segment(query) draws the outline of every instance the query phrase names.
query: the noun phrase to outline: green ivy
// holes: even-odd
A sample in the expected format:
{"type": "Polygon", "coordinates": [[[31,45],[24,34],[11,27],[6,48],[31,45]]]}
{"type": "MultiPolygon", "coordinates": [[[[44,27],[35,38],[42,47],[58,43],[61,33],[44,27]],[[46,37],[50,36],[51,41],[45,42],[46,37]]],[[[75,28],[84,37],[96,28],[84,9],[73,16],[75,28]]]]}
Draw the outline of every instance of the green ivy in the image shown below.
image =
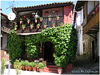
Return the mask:
{"type": "Polygon", "coordinates": [[[55,59],[54,60],[54,64],[55,62],[56,66],[61,67],[66,67],[68,63],[72,63],[75,62],[76,55],[77,45],[77,36],[76,29],[74,29],[74,27],[70,24],[66,24],[63,26],[54,27],[50,28],[47,28],[43,30],[38,35],[34,35],[28,36],[27,37],[25,41],[25,45],[28,47],[26,48],[27,54],[29,59],[31,55],[31,58],[35,58],[38,57],[39,53],[39,47],[38,49],[39,44],[37,43],[41,43],[44,42],[49,41],[55,45],[55,53],[53,55],[55,59]]]}
{"type": "Polygon", "coordinates": [[[24,39],[22,36],[16,34],[17,32],[13,30],[12,29],[8,38],[8,45],[9,51],[9,55],[11,62],[11,64],[14,64],[15,60],[20,58],[23,52],[24,41],[23,43],[24,39]]]}

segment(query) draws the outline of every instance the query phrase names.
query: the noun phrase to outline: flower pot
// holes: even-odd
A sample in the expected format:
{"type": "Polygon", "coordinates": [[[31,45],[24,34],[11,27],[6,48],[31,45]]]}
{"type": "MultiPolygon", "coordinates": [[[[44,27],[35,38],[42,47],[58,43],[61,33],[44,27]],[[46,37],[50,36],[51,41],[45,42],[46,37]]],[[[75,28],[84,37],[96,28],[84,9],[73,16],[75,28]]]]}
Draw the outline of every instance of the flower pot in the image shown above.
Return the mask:
{"type": "Polygon", "coordinates": [[[25,66],[25,70],[28,71],[28,66],[25,66]]]}
{"type": "Polygon", "coordinates": [[[36,67],[32,67],[32,71],[36,71],[36,67]]]}
{"type": "Polygon", "coordinates": [[[46,15],[47,17],[48,13],[46,13],[46,15]]]}
{"type": "Polygon", "coordinates": [[[58,69],[62,69],[62,67],[58,67],[58,69]]]}
{"type": "Polygon", "coordinates": [[[27,21],[28,25],[30,22],[31,21],[27,21]]]}
{"type": "Polygon", "coordinates": [[[14,28],[14,30],[17,30],[17,28],[14,28]]]}
{"type": "Polygon", "coordinates": [[[35,23],[37,23],[37,20],[35,20],[35,23]]]}
{"type": "Polygon", "coordinates": [[[49,21],[51,21],[51,18],[48,18],[49,21]]]}
{"type": "Polygon", "coordinates": [[[24,30],[26,28],[21,28],[24,30]]]}
{"type": "Polygon", "coordinates": [[[36,27],[39,29],[39,26],[36,27]]]}
{"type": "Polygon", "coordinates": [[[14,68],[14,65],[12,63],[12,68],[14,68]]]}
{"type": "Polygon", "coordinates": [[[31,16],[34,17],[34,15],[31,16]]]}
{"type": "Polygon", "coordinates": [[[40,22],[42,22],[42,19],[40,19],[40,22]]]}
{"type": "Polygon", "coordinates": [[[32,25],[30,28],[31,29],[33,29],[32,25]]]}
{"type": "Polygon", "coordinates": [[[43,69],[39,69],[39,72],[43,72],[43,69]]]}
{"type": "Polygon", "coordinates": [[[56,20],[59,20],[59,17],[57,17],[56,20]]]}
{"type": "Polygon", "coordinates": [[[22,66],[22,70],[25,70],[25,66],[22,66]]]}
{"type": "Polygon", "coordinates": [[[62,74],[62,69],[59,70],[58,68],[58,74],[62,75],[60,74],[62,74]]]}
{"type": "Polygon", "coordinates": [[[22,21],[20,21],[20,24],[22,24],[22,21]]]}
{"type": "Polygon", "coordinates": [[[36,67],[36,71],[39,72],[39,67],[36,67]]]}
{"type": "Polygon", "coordinates": [[[32,67],[28,67],[29,71],[32,71],[32,67]]]}
{"type": "Polygon", "coordinates": [[[52,25],[52,27],[55,27],[55,25],[52,25]]]}
{"type": "Polygon", "coordinates": [[[44,25],[44,28],[46,28],[46,25],[44,25]]]}

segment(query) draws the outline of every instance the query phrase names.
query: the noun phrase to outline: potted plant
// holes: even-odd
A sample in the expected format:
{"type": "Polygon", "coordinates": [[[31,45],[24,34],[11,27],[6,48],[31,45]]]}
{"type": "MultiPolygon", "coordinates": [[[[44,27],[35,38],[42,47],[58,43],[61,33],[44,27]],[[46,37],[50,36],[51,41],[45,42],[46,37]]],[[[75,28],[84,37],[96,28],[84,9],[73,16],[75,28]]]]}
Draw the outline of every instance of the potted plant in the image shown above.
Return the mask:
{"type": "Polygon", "coordinates": [[[43,18],[44,17],[40,17],[40,22],[42,22],[43,18]]]}
{"type": "Polygon", "coordinates": [[[47,25],[45,21],[44,23],[44,27],[45,29],[47,25]]]}
{"type": "Polygon", "coordinates": [[[32,62],[31,62],[28,64],[29,68],[28,66],[30,72],[32,69],[32,62]]]}
{"type": "Polygon", "coordinates": [[[43,58],[39,58],[39,62],[43,62],[43,58]]]}
{"type": "Polygon", "coordinates": [[[20,24],[22,24],[22,22],[23,22],[21,18],[20,19],[20,24]]]}
{"type": "Polygon", "coordinates": [[[30,29],[33,29],[33,24],[30,24],[30,29]]]}
{"type": "Polygon", "coordinates": [[[1,74],[4,74],[4,69],[5,71],[6,65],[5,67],[6,59],[4,57],[1,61],[1,70],[0,68],[1,74]]]}
{"type": "Polygon", "coordinates": [[[38,64],[39,64],[39,60],[35,60],[34,62],[36,63],[36,70],[38,73],[39,69],[38,64]]]}
{"type": "Polygon", "coordinates": [[[47,10],[45,13],[46,17],[49,13],[47,10]]]}
{"type": "Polygon", "coordinates": [[[26,59],[25,62],[24,61],[26,72],[28,69],[28,63],[29,63],[26,59]]]}
{"type": "Polygon", "coordinates": [[[32,70],[35,71],[36,71],[36,63],[34,62],[32,62],[32,70]]]}
{"type": "Polygon", "coordinates": [[[51,21],[51,15],[49,15],[48,18],[49,21],[51,21]]]}
{"type": "Polygon", "coordinates": [[[35,23],[37,23],[37,18],[35,18],[35,23]]]}
{"type": "Polygon", "coordinates": [[[27,23],[29,24],[30,23],[30,19],[28,17],[27,19],[27,23]]]}
{"type": "Polygon", "coordinates": [[[42,72],[43,72],[44,65],[41,61],[38,65],[39,67],[39,71],[42,72]]]}
{"type": "Polygon", "coordinates": [[[21,67],[23,68],[20,69],[24,70],[25,68],[24,61],[22,59],[21,63],[21,67]]]}
{"type": "Polygon", "coordinates": [[[34,11],[32,14],[32,17],[34,17],[35,13],[34,11]]]}
{"type": "Polygon", "coordinates": [[[14,28],[14,30],[17,30],[18,25],[15,25],[14,28]]]}
{"type": "Polygon", "coordinates": [[[61,26],[64,24],[61,22],[60,25],[61,26]]]}
{"type": "Polygon", "coordinates": [[[17,75],[21,74],[21,70],[20,72],[21,68],[21,62],[20,64],[19,60],[16,60],[14,63],[14,67],[16,71],[16,73],[17,75]]]}
{"type": "Polygon", "coordinates": [[[41,24],[37,24],[37,28],[39,29],[40,25],[41,24]]]}
{"type": "Polygon", "coordinates": [[[62,71],[62,69],[58,69],[58,74],[60,74],[61,75],[62,71]]]}
{"type": "Polygon", "coordinates": [[[59,20],[59,16],[56,16],[56,19],[59,20]]]}
{"type": "Polygon", "coordinates": [[[55,22],[52,22],[52,27],[55,27],[55,22]]]}
{"type": "Polygon", "coordinates": [[[46,72],[50,69],[46,67],[48,66],[47,65],[46,61],[43,61],[44,66],[43,71],[44,72],[46,72]]]}
{"type": "Polygon", "coordinates": [[[25,25],[23,23],[22,27],[23,31],[25,29],[25,25]]]}

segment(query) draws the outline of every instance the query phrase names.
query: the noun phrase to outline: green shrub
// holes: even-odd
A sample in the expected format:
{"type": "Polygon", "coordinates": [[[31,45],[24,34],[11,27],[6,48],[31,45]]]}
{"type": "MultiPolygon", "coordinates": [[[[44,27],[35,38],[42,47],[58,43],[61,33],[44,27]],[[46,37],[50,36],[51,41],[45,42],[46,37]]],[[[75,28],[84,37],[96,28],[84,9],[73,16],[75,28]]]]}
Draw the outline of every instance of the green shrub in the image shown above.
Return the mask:
{"type": "Polygon", "coordinates": [[[1,68],[0,68],[1,70],[1,74],[3,74],[6,67],[5,65],[6,61],[6,58],[3,58],[1,62],[1,68]]]}
{"type": "Polygon", "coordinates": [[[42,69],[44,68],[44,64],[43,63],[39,63],[38,66],[41,70],[42,69]]]}

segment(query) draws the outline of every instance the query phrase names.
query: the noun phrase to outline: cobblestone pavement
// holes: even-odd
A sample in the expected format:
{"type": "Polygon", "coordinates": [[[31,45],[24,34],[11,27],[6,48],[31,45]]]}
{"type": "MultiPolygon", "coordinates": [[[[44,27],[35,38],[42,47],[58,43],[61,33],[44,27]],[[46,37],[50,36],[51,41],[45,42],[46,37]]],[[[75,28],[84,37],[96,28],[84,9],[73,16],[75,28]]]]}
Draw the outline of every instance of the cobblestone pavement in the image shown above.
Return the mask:
{"type": "Polygon", "coordinates": [[[76,56],[76,61],[73,65],[73,70],[71,72],[65,73],[68,74],[99,74],[99,62],[98,61],[87,59],[89,58],[85,55],[81,56],[76,56]]]}

